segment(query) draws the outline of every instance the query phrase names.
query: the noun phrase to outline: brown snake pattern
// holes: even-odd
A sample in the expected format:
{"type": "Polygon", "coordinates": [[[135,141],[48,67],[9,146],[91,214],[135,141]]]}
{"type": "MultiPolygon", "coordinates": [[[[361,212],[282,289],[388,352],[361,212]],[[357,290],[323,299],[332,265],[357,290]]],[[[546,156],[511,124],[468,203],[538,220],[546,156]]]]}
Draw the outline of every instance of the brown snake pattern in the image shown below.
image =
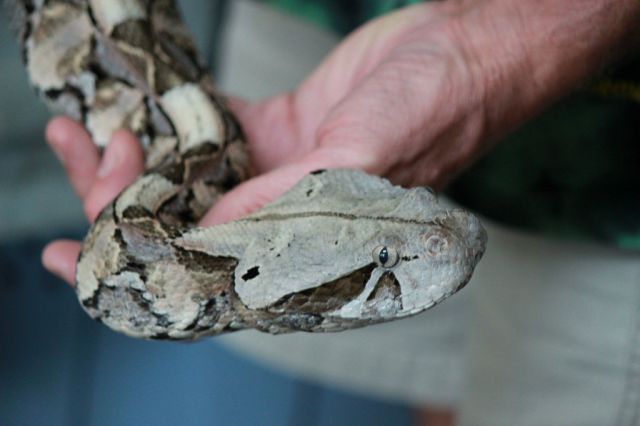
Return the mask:
{"type": "Polygon", "coordinates": [[[363,172],[344,170],[319,171],[309,175],[279,199],[247,218],[210,228],[199,228],[194,225],[222,194],[247,178],[248,158],[240,126],[216,91],[172,0],[8,0],[9,7],[30,80],[52,110],[64,113],[83,123],[98,146],[104,147],[115,129],[128,128],[138,136],[146,152],[146,172],[101,212],[85,239],[77,267],[76,290],[82,306],[92,316],[116,330],[139,338],[190,339],[248,328],[274,333],[297,331],[337,331],[413,315],[432,306],[459,290],[469,279],[485,248],[486,235],[478,220],[469,213],[443,207],[431,191],[421,188],[406,190],[363,172]]]}

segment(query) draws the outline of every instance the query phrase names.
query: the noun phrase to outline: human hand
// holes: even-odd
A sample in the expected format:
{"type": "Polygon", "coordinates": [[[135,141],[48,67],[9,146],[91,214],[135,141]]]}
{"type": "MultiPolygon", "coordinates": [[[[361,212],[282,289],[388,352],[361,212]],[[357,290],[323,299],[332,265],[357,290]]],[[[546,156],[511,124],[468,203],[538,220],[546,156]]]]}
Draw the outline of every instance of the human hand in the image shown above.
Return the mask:
{"type": "MultiPolygon", "coordinates": [[[[427,3],[408,8],[367,24],[345,40],[296,91],[253,104],[236,101],[230,102],[247,134],[256,177],[242,184],[222,198],[202,220],[204,226],[228,221],[253,211],[278,196],[308,172],[320,168],[341,167],[356,168],[389,177],[395,183],[405,185],[427,184],[439,188],[458,171],[488,148],[492,140],[530,116],[587,75],[589,67],[583,64],[554,78],[557,70],[547,64],[542,67],[530,64],[535,52],[528,48],[542,44],[539,38],[527,37],[530,25],[517,28],[520,11],[512,0],[478,3],[459,2],[427,3]],[[503,14],[498,13],[484,4],[501,4],[503,14]]],[[[106,151],[100,169],[98,153],[91,145],[89,136],[76,124],[66,119],[56,119],[48,126],[47,137],[52,147],[62,159],[73,186],[83,200],[88,217],[92,221],[99,211],[142,171],[142,156],[133,137],[126,133],[118,133],[106,151]]],[[[71,283],[79,247],[77,242],[57,241],[47,247],[43,255],[44,265],[71,283]]]]}

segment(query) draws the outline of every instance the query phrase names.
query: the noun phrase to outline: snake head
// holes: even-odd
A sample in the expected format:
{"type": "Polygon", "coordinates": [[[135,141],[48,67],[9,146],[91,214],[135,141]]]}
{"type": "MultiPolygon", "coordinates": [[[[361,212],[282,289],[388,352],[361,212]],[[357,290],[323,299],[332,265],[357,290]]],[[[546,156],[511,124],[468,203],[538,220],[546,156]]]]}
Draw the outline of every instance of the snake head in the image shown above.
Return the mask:
{"type": "MultiPolygon", "coordinates": [[[[266,231],[264,239],[259,237],[243,253],[238,265],[234,287],[243,303],[252,310],[261,310],[278,317],[277,325],[271,319],[259,328],[272,333],[296,330],[309,331],[337,331],[406,317],[426,310],[460,290],[469,280],[485,249],[487,236],[479,220],[468,211],[447,207],[427,188],[405,189],[391,185],[388,181],[355,171],[335,170],[309,176],[280,201],[273,204],[243,223],[243,235],[257,235],[266,231]]],[[[209,240],[221,241],[226,238],[220,232],[208,235],[209,240]]],[[[199,243],[195,248],[212,250],[204,243],[199,243]]]]}

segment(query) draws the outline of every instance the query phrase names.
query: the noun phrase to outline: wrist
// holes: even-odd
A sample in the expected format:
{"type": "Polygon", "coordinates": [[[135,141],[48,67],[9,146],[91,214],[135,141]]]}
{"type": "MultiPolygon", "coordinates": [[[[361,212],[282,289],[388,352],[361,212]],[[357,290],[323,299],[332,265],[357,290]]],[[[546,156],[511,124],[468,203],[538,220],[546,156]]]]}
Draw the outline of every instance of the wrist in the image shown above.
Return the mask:
{"type": "Polygon", "coordinates": [[[461,13],[452,21],[451,32],[463,48],[472,75],[481,89],[485,118],[484,139],[494,140],[539,112],[543,108],[595,76],[631,48],[637,40],[640,17],[640,2],[636,0],[573,0],[563,1],[551,0],[529,1],[507,0],[488,0],[480,3],[462,1],[457,4],[461,13]]]}

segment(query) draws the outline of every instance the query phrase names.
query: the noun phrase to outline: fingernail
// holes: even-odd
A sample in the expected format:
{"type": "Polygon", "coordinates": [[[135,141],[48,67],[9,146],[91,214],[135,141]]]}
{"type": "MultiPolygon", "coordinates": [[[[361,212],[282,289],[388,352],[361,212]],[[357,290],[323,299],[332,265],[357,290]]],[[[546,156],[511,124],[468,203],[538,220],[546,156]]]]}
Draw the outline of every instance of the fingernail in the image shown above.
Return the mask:
{"type": "Polygon", "coordinates": [[[117,167],[121,160],[121,156],[118,147],[112,145],[106,149],[97,172],[97,176],[100,178],[105,178],[117,167]]]}

